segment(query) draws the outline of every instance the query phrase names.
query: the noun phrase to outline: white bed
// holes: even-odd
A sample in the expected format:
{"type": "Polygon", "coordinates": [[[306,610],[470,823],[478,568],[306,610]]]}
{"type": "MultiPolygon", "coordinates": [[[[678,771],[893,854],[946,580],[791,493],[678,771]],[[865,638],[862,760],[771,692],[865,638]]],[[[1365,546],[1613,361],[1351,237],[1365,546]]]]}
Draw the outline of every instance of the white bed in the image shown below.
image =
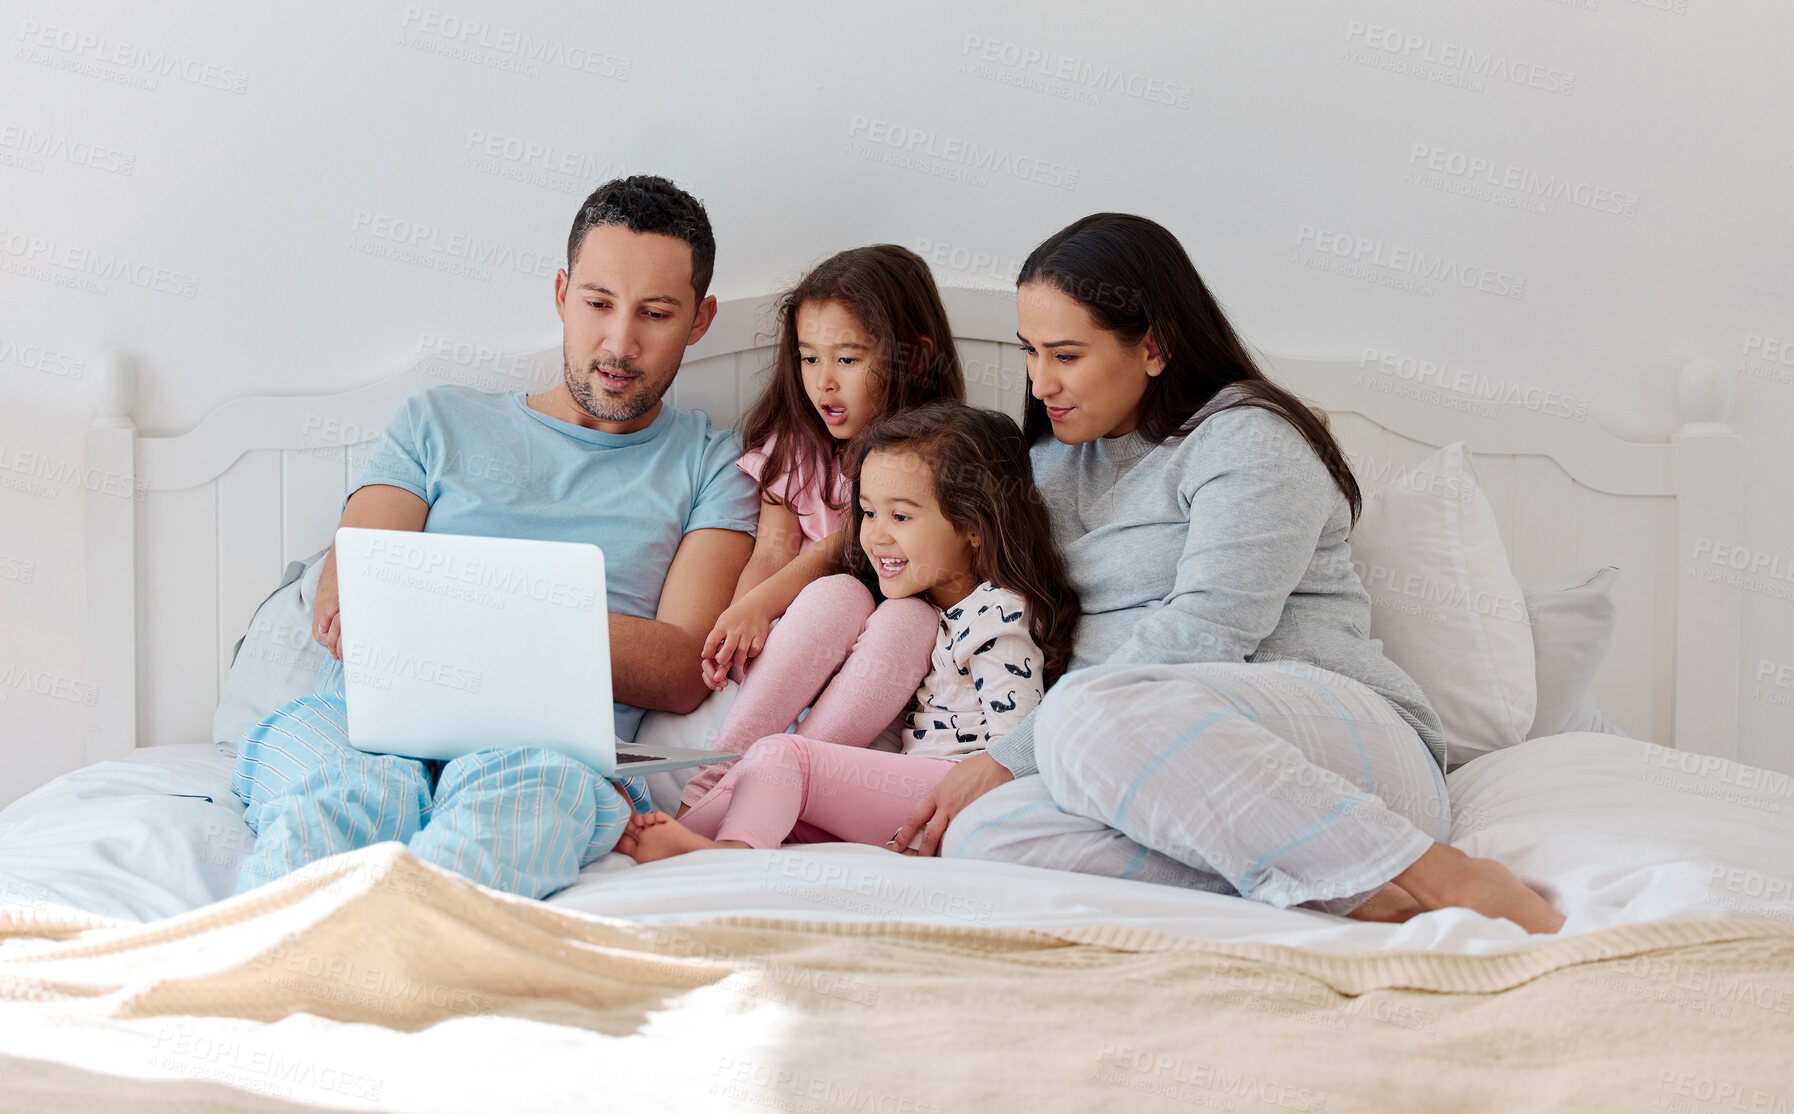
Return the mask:
{"type": "MultiPolygon", "coordinates": [[[[1603,563],[1621,566],[1618,632],[1594,691],[1604,712],[1637,739],[1585,734],[1545,737],[1477,759],[1451,775],[1455,845],[1505,861],[1568,914],[1567,938],[1673,921],[1745,917],[1794,924],[1794,780],[1737,764],[1738,595],[1697,575],[1698,541],[1739,537],[1742,508],[1739,441],[1725,424],[1730,389],[1710,362],[1691,362],[1677,384],[1684,424],[1666,443],[1640,444],[1512,402],[1457,409],[1355,360],[1268,356],[1268,372],[1326,411],[1361,476],[1415,464],[1439,445],[1468,441],[1496,511],[1514,571],[1523,581],[1603,563]]],[[[90,464],[132,477],[144,500],[92,499],[88,507],[88,671],[101,696],[90,714],[89,767],[40,788],[0,814],[0,906],[48,939],[146,939],[129,923],[167,918],[190,928],[228,890],[251,839],[228,787],[230,756],[211,741],[212,715],[235,641],[285,565],[325,544],[365,448],[404,396],[444,380],[511,389],[553,381],[560,350],[505,357],[443,343],[402,373],[343,396],[239,399],[179,437],[140,437],[129,418],[135,380],[123,356],[101,363],[111,393],[89,437],[90,464]]],[[[1390,927],[1150,885],[986,863],[907,859],[872,849],[830,845],[747,853],[703,853],[642,867],[614,856],[593,865],[548,907],[661,932],[735,916],[797,922],[1070,932],[1094,924],[1234,947],[1277,943],[1321,952],[1492,956],[1547,947],[1509,924],[1450,909],[1390,927]]],[[[764,363],[767,299],[730,301],[676,380],[674,404],[707,409],[718,427],[732,424],[764,363]]],[[[1019,414],[1024,379],[1009,300],[978,291],[944,290],[976,402],[1019,414]]],[[[68,1066],[82,1062],[38,1042],[36,1056],[68,1066]]],[[[535,1094],[518,1108],[556,1108],[535,1094]]],[[[768,1106],[766,1092],[741,1105],[768,1106]]]]}

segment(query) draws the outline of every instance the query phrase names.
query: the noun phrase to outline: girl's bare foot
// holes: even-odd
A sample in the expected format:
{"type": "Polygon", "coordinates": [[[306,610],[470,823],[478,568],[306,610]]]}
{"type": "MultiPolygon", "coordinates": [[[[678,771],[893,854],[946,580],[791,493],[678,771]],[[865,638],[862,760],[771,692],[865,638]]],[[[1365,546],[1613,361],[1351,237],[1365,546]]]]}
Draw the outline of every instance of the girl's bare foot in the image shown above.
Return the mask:
{"type": "Polygon", "coordinates": [[[735,841],[719,842],[704,837],[663,813],[648,813],[632,819],[624,838],[632,838],[632,846],[624,851],[624,839],[620,838],[617,847],[640,863],[656,861],[693,851],[720,848],[746,848],[747,844],[735,841]]]}
{"type": "Polygon", "coordinates": [[[652,812],[648,813],[632,813],[626,825],[625,831],[621,833],[613,850],[634,857],[639,843],[639,832],[649,825],[666,822],[668,819],[664,813],[652,812]]]}
{"type": "Polygon", "coordinates": [[[1510,869],[1496,860],[1472,857],[1447,845],[1435,843],[1425,854],[1393,880],[1425,909],[1465,907],[1493,918],[1506,918],[1530,933],[1556,933],[1566,919],[1536,892],[1519,880],[1510,869]]]}
{"type": "Polygon", "coordinates": [[[1393,881],[1386,884],[1368,899],[1345,915],[1353,919],[1385,923],[1402,923],[1425,910],[1415,898],[1393,881]]]}

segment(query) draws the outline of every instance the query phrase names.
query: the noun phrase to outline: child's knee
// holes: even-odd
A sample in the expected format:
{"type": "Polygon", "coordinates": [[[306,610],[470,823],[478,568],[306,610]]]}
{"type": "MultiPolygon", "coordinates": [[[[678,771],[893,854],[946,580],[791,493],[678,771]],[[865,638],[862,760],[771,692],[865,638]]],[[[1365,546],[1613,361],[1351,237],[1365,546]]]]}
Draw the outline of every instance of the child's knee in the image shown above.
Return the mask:
{"type": "Polygon", "coordinates": [[[876,606],[869,590],[856,578],[847,574],[835,574],[815,580],[801,590],[792,607],[816,608],[820,614],[850,618],[862,624],[873,614],[876,606]]]}
{"type": "Polygon", "coordinates": [[[800,737],[789,734],[767,735],[751,745],[739,763],[743,768],[766,769],[793,769],[805,764],[808,754],[806,741],[800,737]]]}

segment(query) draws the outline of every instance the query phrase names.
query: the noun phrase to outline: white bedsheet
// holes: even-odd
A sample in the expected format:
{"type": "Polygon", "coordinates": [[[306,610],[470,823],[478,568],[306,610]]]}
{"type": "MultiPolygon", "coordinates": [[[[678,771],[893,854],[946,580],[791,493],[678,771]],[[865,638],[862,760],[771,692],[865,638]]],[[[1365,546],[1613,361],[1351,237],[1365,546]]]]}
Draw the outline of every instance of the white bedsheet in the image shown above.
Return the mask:
{"type": "MultiPolygon", "coordinates": [[[[1664,918],[1750,915],[1794,922],[1794,778],[1606,735],[1580,734],[1544,738],[1479,758],[1450,776],[1455,844],[1472,853],[1499,858],[1548,895],[1567,916],[1566,934],[1664,918]]],[[[992,863],[905,858],[877,849],[835,844],[756,852],[704,852],[641,867],[616,854],[589,866],[576,884],[549,900],[570,909],[657,924],[737,914],[819,919],[897,920],[1012,927],[1118,923],[1196,938],[1274,942],[1330,950],[1423,949],[1477,954],[1537,945],[1515,926],[1461,910],[1440,910],[1397,926],[1364,924],[1305,910],[1280,910],[1240,899],[1133,882],[992,863]]],[[[105,916],[143,921],[191,909],[228,894],[250,837],[228,785],[230,759],[209,745],[141,749],[126,761],[99,764],[51,782],[0,813],[0,901],[68,905],[105,916]]]]}

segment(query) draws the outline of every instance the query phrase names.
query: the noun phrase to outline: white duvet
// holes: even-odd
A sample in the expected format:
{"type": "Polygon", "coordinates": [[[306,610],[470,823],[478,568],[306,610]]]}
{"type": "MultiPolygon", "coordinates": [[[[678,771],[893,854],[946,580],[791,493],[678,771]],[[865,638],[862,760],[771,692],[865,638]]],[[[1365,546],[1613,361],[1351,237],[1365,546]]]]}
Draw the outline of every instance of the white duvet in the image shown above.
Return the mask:
{"type": "MultiPolygon", "coordinates": [[[[1478,758],[1448,777],[1454,810],[1453,843],[1471,854],[1496,857],[1544,892],[1567,917],[1566,934],[1649,920],[1745,915],[1794,922],[1794,777],[1606,735],[1573,734],[1543,738],[1478,758]]],[[[1280,910],[1241,899],[1141,883],[986,862],[905,858],[872,848],[833,844],[759,852],[704,852],[641,867],[616,854],[589,866],[576,884],[549,900],[571,909],[661,925],[731,914],[1018,927],[1117,924],[1203,939],[1265,941],[1329,950],[1422,949],[1466,953],[1512,950],[1541,944],[1511,924],[1455,909],[1429,913],[1398,926],[1363,924],[1307,910],[1280,910]]],[[[241,856],[254,843],[228,786],[231,758],[208,744],[148,749],[59,778],[0,812],[0,904],[67,905],[98,915],[142,921],[181,913],[229,894],[241,856]]]]}

